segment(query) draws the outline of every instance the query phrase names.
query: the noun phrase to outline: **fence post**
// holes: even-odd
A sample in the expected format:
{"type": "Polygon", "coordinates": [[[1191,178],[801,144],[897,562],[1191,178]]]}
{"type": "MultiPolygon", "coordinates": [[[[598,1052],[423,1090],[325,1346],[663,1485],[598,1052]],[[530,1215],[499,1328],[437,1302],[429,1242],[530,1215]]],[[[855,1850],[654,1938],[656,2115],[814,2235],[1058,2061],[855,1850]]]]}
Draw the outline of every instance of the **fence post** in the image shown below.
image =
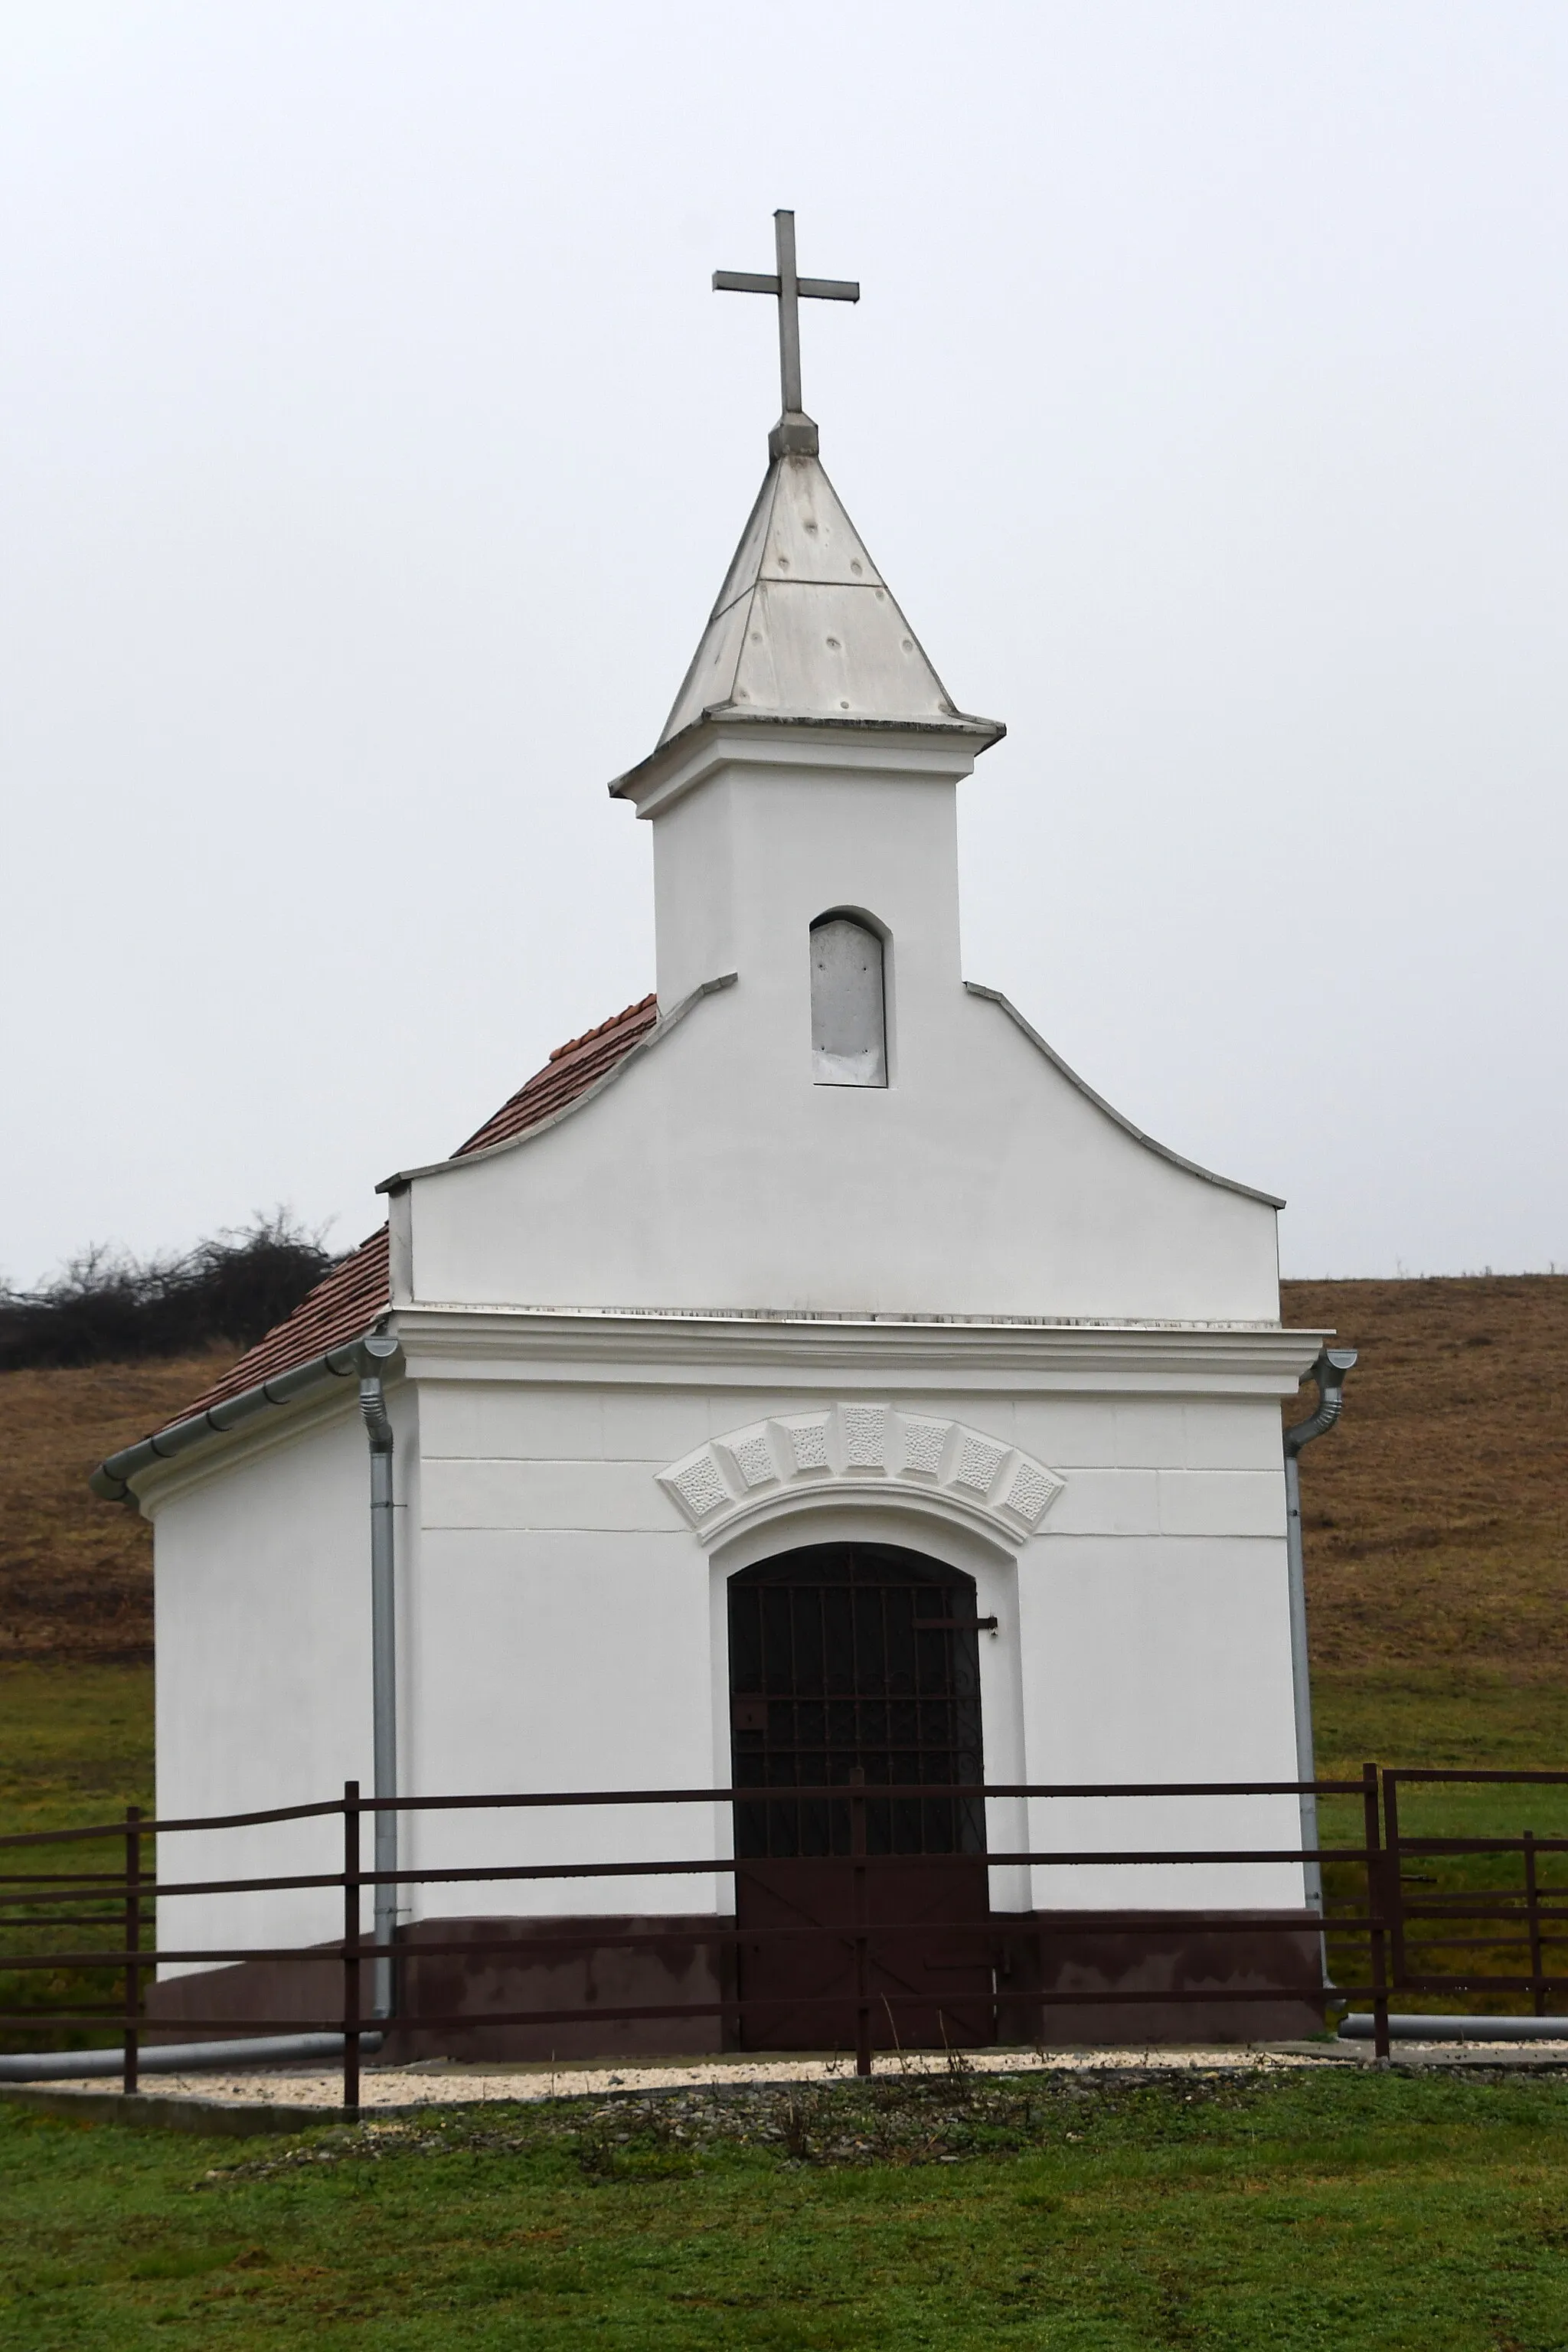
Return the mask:
{"type": "Polygon", "coordinates": [[[343,2110],[349,2117],[357,2117],[360,2105],[360,2020],[361,2014],[360,1958],[362,1885],[360,1785],[357,1780],[345,1780],[343,1801],[344,1840],[343,1853],[343,2110]]]}
{"type": "Polygon", "coordinates": [[[1364,1835],[1369,1933],[1374,2024],[1374,2057],[1385,2064],[1390,2057],[1389,2017],[1384,1919],[1384,1868],[1380,1835],[1378,1769],[1374,1763],[1363,1764],[1364,1835]]]}
{"type": "Polygon", "coordinates": [[[1546,2014],[1545,1988],[1539,1901],[1535,1837],[1531,1830],[1526,1829],[1523,1833],[1524,1871],[1529,1929],[1530,1957],[1534,2013],[1539,2017],[1546,2014]]]}
{"type": "Polygon", "coordinates": [[[136,1958],[141,1940],[141,1808],[130,1805],[126,1808],[124,1843],[125,1872],[124,1936],[125,1941],[122,2092],[126,2096],[137,2093],[139,2083],[140,1967],[136,1958]]]}
{"type": "Polygon", "coordinates": [[[1389,1916],[1391,1969],[1394,1985],[1403,1987],[1408,1975],[1403,1902],[1403,1872],[1397,1790],[1398,1773],[1389,1769],[1383,1773],[1384,1817],[1388,1859],[1384,1866],[1384,1909],[1389,1916]]]}
{"type": "Polygon", "coordinates": [[[851,1851],[853,1872],[857,2012],[857,2074],[867,2077],[871,2074],[870,2013],[868,1950],[868,1906],[866,1865],[867,1836],[864,1769],[858,1766],[850,1771],[851,1851]]]}

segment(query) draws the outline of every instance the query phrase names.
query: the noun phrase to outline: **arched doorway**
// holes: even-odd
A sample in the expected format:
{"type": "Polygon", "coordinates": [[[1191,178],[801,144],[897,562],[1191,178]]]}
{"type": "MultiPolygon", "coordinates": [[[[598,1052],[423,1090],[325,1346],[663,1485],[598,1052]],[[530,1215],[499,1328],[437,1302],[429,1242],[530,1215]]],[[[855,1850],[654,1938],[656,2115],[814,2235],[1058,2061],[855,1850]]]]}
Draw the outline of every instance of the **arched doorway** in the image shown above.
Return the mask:
{"type": "Polygon", "coordinates": [[[866,2033],[875,2048],[974,2044],[994,2038],[983,1801],[945,1792],[982,1782],[984,1767],[975,1581],[963,1570],[899,1546],[837,1542],[793,1549],[736,1573],[728,1582],[732,1786],[759,1793],[734,1805],[740,1995],[743,2048],[848,2049],[866,2033]],[[914,1786],[928,1795],[879,1798],[877,1789],[914,1786]],[[844,1795],[789,1795],[805,1789],[844,1790],[844,1795]],[[825,1926],[831,1937],[788,1932],[825,1926]]]}

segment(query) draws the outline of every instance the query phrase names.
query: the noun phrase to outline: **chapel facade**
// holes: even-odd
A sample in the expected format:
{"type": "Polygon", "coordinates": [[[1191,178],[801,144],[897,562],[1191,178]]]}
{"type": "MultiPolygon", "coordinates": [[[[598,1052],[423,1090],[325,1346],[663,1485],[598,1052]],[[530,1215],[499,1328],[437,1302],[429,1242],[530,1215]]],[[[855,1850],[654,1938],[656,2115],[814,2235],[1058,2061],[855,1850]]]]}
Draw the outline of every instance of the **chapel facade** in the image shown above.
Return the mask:
{"type": "MultiPolygon", "coordinates": [[[[1299,2032],[1321,2015],[1321,1958],[1300,1866],[1077,1864],[1074,1853],[1300,1843],[1297,1800],[965,1798],[953,1789],[1296,1780],[1298,1753],[1279,1418],[1325,1335],[1280,1328],[1274,1197],[1184,1161],[1113,1111],[960,956],[956,800],[1001,727],[957,707],[839,499],[788,383],[762,488],[658,743],[610,792],[652,834],[658,968],[649,995],[568,1043],[448,1159],[385,1179],[386,1223],[176,1425],[104,1467],[100,1491],[131,1494],[155,1525],[159,1813],[183,1818],[309,1802],[373,1776],[374,1680],[361,1344],[374,1338],[390,1431],[395,1588],[390,1640],[400,1793],[733,1788],[746,1796],[701,1808],[403,1816],[404,1865],[479,1870],[563,1856],[689,1856],[683,1877],[462,1882],[399,1891],[395,2051],[529,2055],[832,2042],[812,1967],[746,1928],[832,1916],[842,1896],[842,1820],[791,1788],[921,1782],[929,1797],[875,1814],[873,1835],[923,1866],[885,1894],[894,1916],[925,1905],[926,1941],[880,1959],[909,2002],[899,2039],[1082,2041],[1299,2032]],[[1300,1996],[1263,2011],[1235,1996],[1279,1974],[1285,1944],[1235,1923],[1261,1914],[1296,1921],[1300,1996]],[[595,1999],[603,2026],[486,2028],[484,2012],[595,1999]],[[607,2007],[736,1992],[743,2012],[616,2021],[607,2007]],[[421,1943],[493,1942],[504,1921],[520,1956],[418,1955],[421,1943]],[[1077,1990],[1139,1996],[1112,2012],[1034,1998],[1077,1990]],[[1159,2000],[1163,1988],[1202,1981],[1215,1998],[1199,2014],[1159,2000]],[[422,2035],[418,2019],[468,2010],[472,2033],[422,2035]]],[[[178,1939],[219,1948],[331,1941],[336,1896],[306,1889],[183,1904],[178,1939]]],[[[313,1989],[250,1963],[167,1974],[157,2011],[274,2017],[313,1989]]],[[[245,1865],[258,1874],[335,1866],[329,1824],[248,1831],[245,1865]]]]}

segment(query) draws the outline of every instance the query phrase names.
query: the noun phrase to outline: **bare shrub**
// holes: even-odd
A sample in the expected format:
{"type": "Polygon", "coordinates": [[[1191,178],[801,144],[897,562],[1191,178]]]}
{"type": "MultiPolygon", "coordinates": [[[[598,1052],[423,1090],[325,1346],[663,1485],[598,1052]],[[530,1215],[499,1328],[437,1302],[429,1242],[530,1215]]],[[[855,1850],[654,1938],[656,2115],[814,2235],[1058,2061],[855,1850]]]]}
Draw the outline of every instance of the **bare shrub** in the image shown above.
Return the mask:
{"type": "Polygon", "coordinates": [[[248,1227],[225,1229],[180,1256],[145,1259],[98,1244],[73,1257],[56,1279],[30,1293],[0,1288],[0,1370],[68,1367],[190,1354],[220,1342],[247,1348],[288,1314],[338,1261],[326,1248],[323,1231],[306,1228],[280,1206],[268,1214],[258,1211],[248,1227]]]}

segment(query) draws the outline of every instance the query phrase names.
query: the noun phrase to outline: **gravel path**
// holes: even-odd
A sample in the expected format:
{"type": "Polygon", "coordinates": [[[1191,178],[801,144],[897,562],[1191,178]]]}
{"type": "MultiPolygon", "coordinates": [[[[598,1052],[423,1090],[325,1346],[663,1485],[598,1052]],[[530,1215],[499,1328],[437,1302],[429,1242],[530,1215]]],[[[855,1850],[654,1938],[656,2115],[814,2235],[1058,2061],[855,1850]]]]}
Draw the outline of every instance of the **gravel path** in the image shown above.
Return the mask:
{"type": "MultiPolygon", "coordinates": [[[[683,2060],[595,2066],[425,2062],[404,2067],[366,2067],[362,2074],[361,2109],[534,2101],[622,2094],[763,2085],[853,2084],[853,2063],[841,2059],[789,2055],[773,2058],[683,2060]]],[[[1197,2071],[1247,2074],[1318,2063],[1345,2063],[1344,2054],[1325,2044],[1321,2057],[1309,2047],[1275,2051],[1233,2047],[1187,2050],[983,2051],[967,2053],[956,2066],[942,2053],[879,2054],[873,2064],[877,2080],[966,2078],[973,2076],[1197,2071]]],[[[343,2093],[341,2071],[274,2069],[143,2075],[140,2086],[143,2095],[258,2105],[338,2107],[343,2093]]],[[[91,2087],[112,2090],[111,2080],[91,2087]]]]}

